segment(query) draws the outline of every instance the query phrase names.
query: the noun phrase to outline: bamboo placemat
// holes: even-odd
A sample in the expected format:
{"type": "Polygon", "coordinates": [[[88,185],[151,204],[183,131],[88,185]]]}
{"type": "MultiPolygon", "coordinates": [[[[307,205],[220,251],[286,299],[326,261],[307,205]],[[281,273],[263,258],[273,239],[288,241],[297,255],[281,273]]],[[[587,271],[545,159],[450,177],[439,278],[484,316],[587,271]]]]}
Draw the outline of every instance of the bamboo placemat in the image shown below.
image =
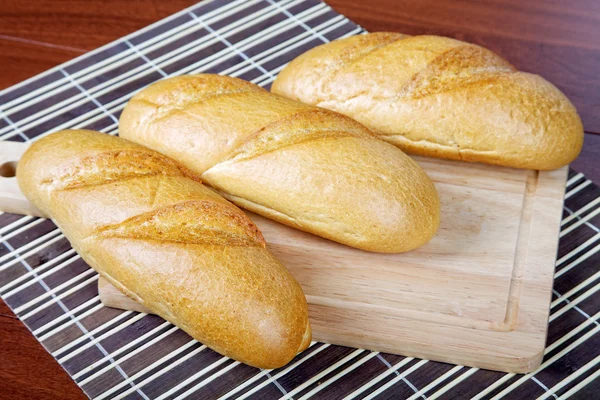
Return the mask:
{"type": "MultiPolygon", "coordinates": [[[[97,274],[78,257],[60,231],[49,220],[8,214],[0,214],[0,295],[45,347],[89,396],[97,399],[236,398],[378,398],[409,399],[428,398],[522,399],[541,398],[598,398],[600,389],[600,294],[600,189],[580,174],[571,171],[567,186],[546,354],[542,367],[528,375],[506,374],[362,350],[316,343],[285,367],[277,370],[258,370],[218,355],[159,317],[103,307],[97,295],[97,274]]],[[[0,140],[30,141],[63,128],[86,128],[116,134],[119,115],[127,100],[138,90],[166,76],[187,73],[211,72],[237,76],[268,88],[282,67],[296,56],[321,43],[363,32],[358,26],[317,0],[245,0],[229,1],[217,0],[196,5],[135,33],[0,92],[0,140]]]]}

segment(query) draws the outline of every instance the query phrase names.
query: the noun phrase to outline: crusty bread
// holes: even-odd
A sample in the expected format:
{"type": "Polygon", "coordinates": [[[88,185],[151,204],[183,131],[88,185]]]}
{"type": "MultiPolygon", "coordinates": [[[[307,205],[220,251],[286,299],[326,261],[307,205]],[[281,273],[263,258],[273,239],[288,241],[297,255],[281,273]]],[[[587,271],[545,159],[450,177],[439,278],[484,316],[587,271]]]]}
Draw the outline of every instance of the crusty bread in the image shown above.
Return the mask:
{"type": "Polygon", "coordinates": [[[202,184],[191,171],[162,155],[126,140],[91,131],[63,131],[43,138],[33,144],[22,157],[17,170],[18,183],[25,196],[39,209],[52,218],[84,260],[111,283],[130,297],[187,332],[193,337],[222,354],[256,367],[274,368],[283,366],[310,344],[311,332],[307,315],[307,303],[300,286],[284,267],[267,250],[261,233],[243,212],[202,184]]]}
{"type": "Polygon", "coordinates": [[[572,162],[579,154],[583,141],[583,128],[574,106],[556,87],[539,76],[518,71],[501,57],[482,47],[439,36],[410,36],[394,33],[372,33],[339,40],[312,49],[293,60],[279,75],[272,86],[272,92],[300,101],[340,112],[353,118],[370,128],[383,139],[411,153],[442,158],[486,163],[521,168],[545,170],[558,168],[572,162]]]}
{"type": "Polygon", "coordinates": [[[128,103],[120,119],[120,136],[145,145],[177,160],[201,176],[203,180],[239,206],[283,223],[347,245],[370,251],[385,252],[401,252],[413,249],[427,242],[435,233],[439,224],[439,200],[432,182],[420,167],[397,148],[377,139],[362,125],[345,116],[283,98],[243,80],[217,75],[196,75],[177,77],[157,82],[139,93],[128,103]]]}

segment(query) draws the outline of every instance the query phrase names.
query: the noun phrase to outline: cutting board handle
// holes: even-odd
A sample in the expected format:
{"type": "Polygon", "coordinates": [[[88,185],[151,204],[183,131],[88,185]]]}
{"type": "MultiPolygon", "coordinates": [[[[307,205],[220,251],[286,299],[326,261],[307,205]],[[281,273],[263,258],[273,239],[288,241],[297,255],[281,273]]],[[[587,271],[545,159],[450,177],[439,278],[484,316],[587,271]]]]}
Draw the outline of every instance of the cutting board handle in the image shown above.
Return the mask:
{"type": "Polygon", "coordinates": [[[4,141],[0,143],[0,210],[4,212],[42,217],[44,216],[40,211],[31,204],[28,201],[19,189],[15,175],[19,160],[30,144],[15,142],[4,141]]]}
{"type": "MultiPolygon", "coordinates": [[[[21,157],[30,144],[24,143],[4,141],[0,143],[0,211],[17,214],[29,215],[39,217],[45,217],[42,212],[32,205],[20,191],[15,174],[21,157]]],[[[98,290],[100,298],[103,304],[110,307],[150,313],[145,307],[126,296],[103,278],[99,278],[98,283],[98,290]]]]}

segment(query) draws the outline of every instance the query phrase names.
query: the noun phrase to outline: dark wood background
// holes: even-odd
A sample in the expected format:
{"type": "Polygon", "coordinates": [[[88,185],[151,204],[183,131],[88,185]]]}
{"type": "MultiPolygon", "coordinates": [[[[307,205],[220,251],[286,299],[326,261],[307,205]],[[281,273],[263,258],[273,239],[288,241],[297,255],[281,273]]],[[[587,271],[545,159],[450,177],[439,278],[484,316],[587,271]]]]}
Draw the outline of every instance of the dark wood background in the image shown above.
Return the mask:
{"type": "MultiPolygon", "coordinates": [[[[448,36],[482,45],[505,57],[519,69],[540,74],[560,88],[574,103],[583,119],[586,132],[584,150],[572,167],[589,176],[596,184],[600,183],[600,108],[600,0],[371,0],[327,0],[330,5],[370,31],[395,31],[410,34],[435,34],[448,36]]],[[[2,0],[0,4],[0,89],[10,86],[54,66],[150,24],[197,2],[193,0],[44,0],[37,1],[2,0]]],[[[84,395],[70,378],[0,299],[0,399],[34,398],[39,399],[84,399],[84,395]]]]}

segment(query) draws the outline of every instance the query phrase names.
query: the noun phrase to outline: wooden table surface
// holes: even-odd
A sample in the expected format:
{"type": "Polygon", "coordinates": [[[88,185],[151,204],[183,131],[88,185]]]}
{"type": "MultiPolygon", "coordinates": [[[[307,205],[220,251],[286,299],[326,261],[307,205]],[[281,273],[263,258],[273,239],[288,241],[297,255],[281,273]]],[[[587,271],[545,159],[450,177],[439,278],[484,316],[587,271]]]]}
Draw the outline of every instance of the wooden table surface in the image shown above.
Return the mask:
{"type": "MultiPolygon", "coordinates": [[[[540,74],[560,88],[574,103],[583,119],[586,132],[583,152],[572,167],[585,174],[596,183],[600,184],[600,99],[600,3],[596,0],[434,0],[328,0],[329,5],[370,31],[395,31],[410,34],[435,34],[448,36],[482,45],[505,57],[519,69],[540,74]]],[[[139,29],[197,2],[193,0],[101,0],[41,0],[37,1],[3,0],[0,4],[0,89],[10,86],[63,62],[139,29]]],[[[85,399],[84,394],[0,299],[0,399],[34,398],[39,399],[85,399]]]]}

